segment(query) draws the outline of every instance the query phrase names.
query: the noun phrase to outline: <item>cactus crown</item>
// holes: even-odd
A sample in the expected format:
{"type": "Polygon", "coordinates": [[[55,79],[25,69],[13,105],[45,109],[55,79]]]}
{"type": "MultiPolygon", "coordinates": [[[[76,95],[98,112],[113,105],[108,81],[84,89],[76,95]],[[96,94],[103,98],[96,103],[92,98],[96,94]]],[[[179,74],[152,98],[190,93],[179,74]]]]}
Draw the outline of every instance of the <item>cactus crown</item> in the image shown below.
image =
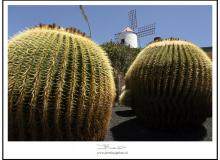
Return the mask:
{"type": "Polygon", "coordinates": [[[29,29],[45,29],[52,30],[56,30],[60,32],[62,32],[62,31],[74,34],[78,34],[84,37],[88,37],[89,38],[86,34],[85,32],[81,32],[79,29],[72,27],[70,27],[64,28],[60,26],[55,24],[56,23],[50,24],[41,24],[40,22],[40,24],[29,29]]]}
{"type": "Polygon", "coordinates": [[[196,45],[189,41],[185,40],[183,40],[179,38],[169,37],[171,38],[166,38],[164,39],[160,38],[155,40],[148,43],[146,47],[154,47],[154,45],[158,46],[171,45],[191,45],[195,47],[197,47],[196,45]]]}

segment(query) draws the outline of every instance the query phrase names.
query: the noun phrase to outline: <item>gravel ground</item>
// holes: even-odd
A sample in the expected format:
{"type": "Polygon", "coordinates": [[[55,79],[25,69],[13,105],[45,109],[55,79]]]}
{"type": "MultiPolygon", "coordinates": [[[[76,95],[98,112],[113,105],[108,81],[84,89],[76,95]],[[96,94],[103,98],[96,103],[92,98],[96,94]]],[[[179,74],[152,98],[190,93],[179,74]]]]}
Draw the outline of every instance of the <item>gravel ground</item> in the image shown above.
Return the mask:
{"type": "Polygon", "coordinates": [[[212,118],[208,118],[204,123],[204,124],[199,127],[195,128],[185,128],[180,130],[172,131],[161,131],[151,130],[147,128],[143,127],[140,123],[139,124],[136,117],[130,108],[126,107],[114,107],[113,109],[112,118],[110,124],[110,129],[109,129],[105,138],[105,141],[211,141],[212,139],[212,118]]]}

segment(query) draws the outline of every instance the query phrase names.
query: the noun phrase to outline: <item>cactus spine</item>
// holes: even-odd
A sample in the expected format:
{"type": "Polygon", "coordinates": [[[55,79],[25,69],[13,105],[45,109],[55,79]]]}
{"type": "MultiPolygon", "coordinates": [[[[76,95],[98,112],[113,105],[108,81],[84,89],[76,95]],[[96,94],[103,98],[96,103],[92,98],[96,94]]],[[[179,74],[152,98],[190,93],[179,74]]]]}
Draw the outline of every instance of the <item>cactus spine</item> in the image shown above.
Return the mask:
{"type": "Polygon", "coordinates": [[[205,53],[205,52],[195,45],[189,42],[176,39],[166,39],[150,43],[146,48],[141,51],[126,73],[125,82],[125,87],[120,97],[121,103],[132,107],[135,111],[138,118],[144,121],[147,126],[155,128],[159,128],[188,125],[194,125],[201,124],[209,116],[211,116],[212,108],[212,66],[211,61],[205,53]]]}
{"type": "Polygon", "coordinates": [[[29,29],[24,32],[17,35],[9,41],[9,51],[8,74],[9,82],[8,86],[9,124],[9,140],[103,140],[108,127],[111,115],[112,107],[115,95],[115,86],[111,67],[105,52],[97,45],[78,31],[74,29],[65,29],[52,25],[39,25],[41,26],[29,29]]]}

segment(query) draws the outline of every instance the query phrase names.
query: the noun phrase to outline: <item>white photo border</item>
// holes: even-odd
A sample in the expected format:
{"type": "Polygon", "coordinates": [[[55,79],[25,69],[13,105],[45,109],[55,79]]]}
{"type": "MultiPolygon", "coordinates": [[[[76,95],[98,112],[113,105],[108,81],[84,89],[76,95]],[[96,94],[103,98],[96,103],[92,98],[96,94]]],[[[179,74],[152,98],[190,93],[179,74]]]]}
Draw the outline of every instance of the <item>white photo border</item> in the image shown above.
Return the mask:
{"type": "Polygon", "coordinates": [[[21,159],[31,158],[42,159],[40,158],[51,159],[75,159],[88,158],[92,159],[101,158],[119,159],[123,158],[129,159],[133,158],[137,159],[148,158],[170,158],[168,159],[179,158],[187,159],[190,158],[217,158],[217,123],[218,114],[217,111],[218,104],[217,103],[217,65],[217,14],[217,1],[4,1],[3,4],[4,11],[2,21],[4,26],[3,33],[3,59],[2,66],[4,70],[2,70],[3,78],[2,88],[4,92],[2,96],[3,108],[2,107],[3,121],[3,158],[8,159],[8,158],[12,159],[23,158],[21,159]],[[8,100],[8,62],[7,58],[8,46],[8,5],[212,5],[212,42],[213,76],[213,105],[212,128],[212,141],[186,141],[188,142],[151,141],[131,142],[127,141],[123,142],[117,141],[105,141],[101,142],[97,141],[93,142],[87,141],[88,142],[63,141],[59,141],[19,142],[8,141],[8,131],[7,126],[8,112],[7,108],[8,100]],[[121,153],[115,154],[110,153],[104,154],[99,154],[98,144],[103,144],[117,146],[123,146],[124,148],[121,153]]]}

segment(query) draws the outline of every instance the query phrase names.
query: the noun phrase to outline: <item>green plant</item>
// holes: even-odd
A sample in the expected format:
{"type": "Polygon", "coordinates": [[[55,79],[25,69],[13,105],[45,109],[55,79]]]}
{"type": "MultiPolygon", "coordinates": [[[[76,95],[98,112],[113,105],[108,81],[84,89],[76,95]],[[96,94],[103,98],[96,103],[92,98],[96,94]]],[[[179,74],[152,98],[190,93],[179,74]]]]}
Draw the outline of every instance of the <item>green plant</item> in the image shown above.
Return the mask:
{"type": "Polygon", "coordinates": [[[131,48],[127,46],[110,41],[103,44],[101,46],[106,52],[111,62],[113,69],[114,76],[115,80],[116,88],[116,102],[118,102],[119,96],[121,92],[121,88],[123,84],[124,86],[124,77],[126,72],[128,68],[131,64],[139,52],[140,52],[141,48],[131,48]]]}
{"type": "Polygon", "coordinates": [[[147,126],[158,128],[191,125],[197,125],[203,123],[208,116],[211,116],[212,112],[212,66],[211,61],[204,51],[195,45],[189,42],[172,38],[149,43],[139,54],[126,73],[124,90],[120,97],[120,102],[132,107],[135,111],[138,118],[142,120],[147,126]]]}
{"type": "Polygon", "coordinates": [[[108,56],[111,61],[113,68],[119,72],[120,72],[125,74],[128,68],[131,64],[137,55],[141,50],[141,48],[131,48],[127,46],[121,44],[115,43],[110,41],[103,44],[101,46],[106,52],[108,56]]]}
{"type": "Polygon", "coordinates": [[[64,29],[53,25],[42,25],[29,29],[17,35],[9,41],[8,70],[8,95],[9,117],[9,140],[103,140],[107,130],[111,116],[113,102],[115,95],[115,87],[111,65],[104,51],[97,45],[78,30],[71,28],[64,29]]]}

